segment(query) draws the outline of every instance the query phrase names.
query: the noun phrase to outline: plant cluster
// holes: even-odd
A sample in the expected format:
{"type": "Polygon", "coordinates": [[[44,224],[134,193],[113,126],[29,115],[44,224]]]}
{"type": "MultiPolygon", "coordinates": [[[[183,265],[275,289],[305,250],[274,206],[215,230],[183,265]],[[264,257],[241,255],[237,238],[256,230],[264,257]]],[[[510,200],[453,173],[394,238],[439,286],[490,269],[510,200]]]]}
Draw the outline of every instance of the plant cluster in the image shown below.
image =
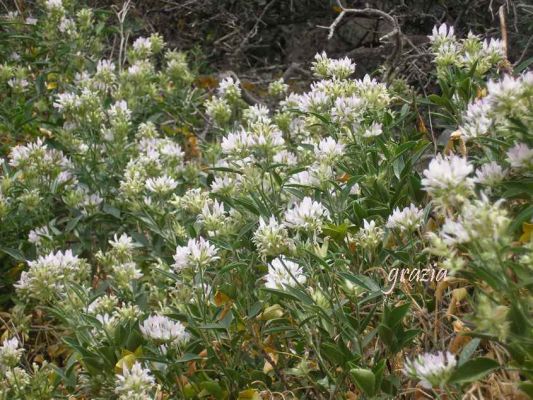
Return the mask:
{"type": "Polygon", "coordinates": [[[506,394],[533,393],[533,323],[530,273],[533,267],[533,184],[533,72],[499,74],[509,68],[502,41],[484,41],[472,34],[459,41],[448,26],[435,27],[431,38],[440,93],[421,98],[400,80],[389,85],[372,76],[354,79],[354,61],[317,54],[310,69],[317,79],[306,93],[290,93],[282,79],[270,84],[268,104],[246,104],[239,79],[226,76],[212,96],[199,90],[185,54],[167,48],[161,36],[139,37],[128,44],[119,24],[118,51],[106,53],[106,18],[88,9],[78,10],[74,1],[45,0],[34,16],[9,13],[0,22],[8,46],[0,48],[6,60],[0,67],[2,122],[6,153],[0,180],[0,250],[11,309],[2,315],[4,328],[0,356],[0,399],[86,399],[279,398],[459,398],[472,395],[471,386],[484,395],[500,398],[498,381],[511,382],[506,394]],[[445,270],[447,278],[438,282],[429,278],[428,267],[445,270]],[[407,268],[412,271],[391,282],[391,271],[407,268]]]}

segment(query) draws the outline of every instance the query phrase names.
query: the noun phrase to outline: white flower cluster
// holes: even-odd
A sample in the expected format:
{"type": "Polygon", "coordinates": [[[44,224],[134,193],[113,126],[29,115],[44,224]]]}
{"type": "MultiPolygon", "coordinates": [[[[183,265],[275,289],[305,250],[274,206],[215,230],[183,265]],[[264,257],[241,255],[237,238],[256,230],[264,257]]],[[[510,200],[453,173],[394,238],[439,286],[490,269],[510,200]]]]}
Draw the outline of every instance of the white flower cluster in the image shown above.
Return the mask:
{"type": "Polygon", "coordinates": [[[473,178],[468,177],[475,170],[466,158],[454,155],[444,157],[439,154],[436,158],[432,159],[428,167],[423,173],[424,177],[421,182],[427,192],[442,206],[453,205],[462,203],[470,194],[474,184],[473,178]]]}
{"type": "Polygon", "coordinates": [[[520,120],[530,130],[533,126],[533,121],[530,116],[530,101],[533,91],[533,72],[527,72],[519,76],[513,77],[507,74],[501,81],[489,81],[487,85],[487,95],[469,104],[467,111],[464,115],[460,130],[464,138],[468,140],[473,140],[480,136],[484,136],[488,135],[493,137],[508,136],[511,134],[512,123],[508,117],[520,120]]]}
{"type": "Polygon", "coordinates": [[[419,379],[422,386],[428,389],[441,386],[445,384],[454,370],[457,362],[453,354],[449,352],[439,352],[435,354],[427,353],[418,356],[412,360],[407,360],[405,363],[404,370],[405,374],[411,377],[419,379]]]}
{"type": "Polygon", "coordinates": [[[203,238],[201,237],[197,239],[189,239],[187,246],[180,246],[176,248],[176,252],[174,256],[174,261],[173,268],[178,272],[185,268],[204,268],[213,262],[219,259],[217,255],[218,251],[216,247],[203,238]]]}
{"type": "Polygon", "coordinates": [[[184,344],[189,340],[190,336],[188,332],[186,332],[184,325],[178,321],[172,321],[167,317],[159,315],[150,316],[141,324],[140,329],[143,335],[147,338],[156,342],[165,344],[184,344]]]}
{"type": "Polygon", "coordinates": [[[5,339],[0,347],[0,372],[4,372],[11,368],[15,367],[19,362],[22,355],[25,349],[19,347],[19,343],[18,338],[14,337],[11,339],[5,339]]]}
{"type": "Polygon", "coordinates": [[[304,284],[307,279],[303,271],[301,266],[294,262],[289,260],[282,256],[272,260],[268,266],[268,273],[265,278],[266,279],[265,286],[272,289],[283,289],[287,286],[295,286],[304,284]]]}
{"type": "Polygon", "coordinates": [[[304,230],[313,233],[317,233],[321,231],[324,221],[329,219],[329,211],[319,202],[315,201],[309,197],[305,197],[302,201],[294,204],[291,208],[286,211],[285,216],[285,223],[287,227],[291,228],[304,230]]]}
{"type": "Polygon", "coordinates": [[[151,374],[149,369],[144,369],[139,362],[135,362],[131,368],[124,365],[122,374],[116,374],[116,383],[115,392],[118,396],[118,400],[145,400],[151,397],[150,395],[155,385],[155,379],[151,374]]]}
{"type": "Polygon", "coordinates": [[[15,285],[17,289],[23,296],[27,296],[44,302],[52,300],[65,294],[65,283],[82,283],[87,279],[90,271],[88,265],[85,260],[81,259],[74,255],[71,250],[63,252],[51,253],[45,256],[40,256],[37,260],[28,262],[29,270],[23,271],[19,280],[15,285]]]}
{"type": "Polygon", "coordinates": [[[459,40],[456,38],[453,26],[448,26],[444,23],[439,26],[435,26],[432,33],[429,37],[435,57],[435,62],[437,66],[437,74],[441,76],[445,76],[447,67],[454,66],[460,68],[475,68],[475,72],[481,75],[485,74],[487,71],[505,61],[505,53],[503,43],[500,39],[492,39],[482,42],[480,38],[470,33],[467,38],[459,40]]]}
{"type": "Polygon", "coordinates": [[[290,249],[293,245],[293,244],[289,237],[285,224],[281,223],[272,215],[267,222],[260,216],[258,229],[254,232],[253,240],[259,251],[264,256],[277,256],[290,249]]]}
{"type": "Polygon", "coordinates": [[[391,229],[398,229],[403,232],[403,231],[412,232],[418,228],[421,224],[424,212],[416,207],[413,203],[409,207],[405,207],[402,211],[398,208],[394,209],[393,214],[389,216],[386,226],[391,229]]]}

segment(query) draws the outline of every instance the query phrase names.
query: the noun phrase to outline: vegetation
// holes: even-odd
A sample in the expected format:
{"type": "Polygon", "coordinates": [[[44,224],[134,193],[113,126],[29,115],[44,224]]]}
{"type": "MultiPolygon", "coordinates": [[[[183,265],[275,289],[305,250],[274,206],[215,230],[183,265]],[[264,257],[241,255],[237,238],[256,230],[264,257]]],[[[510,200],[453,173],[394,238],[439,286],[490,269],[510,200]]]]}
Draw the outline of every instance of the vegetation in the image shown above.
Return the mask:
{"type": "Polygon", "coordinates": [[[118,23],[110,12],[80,7],[75,0],[45,0],[30,10],[8,13],[0,19],[0,131],[1,135],[0,216],[0,278],[1,292],[0,399],[405,399],[516,399],[533,397],[533,303],[531,274],[533,267],[533,75],[526,62],[512,68],[505,40],[475,36],[458,37],[446,23],[428,32],[434,69],[431,78],[438,88],[432,94],[395,75],[354,77],[356,66],[348,57],[335,59],[319,52],[307,68],[315,81],[303,92],[294,93],[282,78],[271,82],[262,97],[250,93],[233,73],[220,80],[213,91],[184,52],[169,49],[160,34],[130,38],[126,26],[127,6],[117,13],[118,23]]]}

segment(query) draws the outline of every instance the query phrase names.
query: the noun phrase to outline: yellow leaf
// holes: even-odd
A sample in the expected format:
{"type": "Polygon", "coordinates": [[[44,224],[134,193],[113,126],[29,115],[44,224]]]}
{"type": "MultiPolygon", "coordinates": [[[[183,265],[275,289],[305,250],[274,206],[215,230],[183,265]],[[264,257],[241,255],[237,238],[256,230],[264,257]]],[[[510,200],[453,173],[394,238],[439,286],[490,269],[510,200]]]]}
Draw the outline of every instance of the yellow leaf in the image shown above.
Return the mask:
{"type": "Polygon", "coordinates": [[[57,82],[48,82],[47,84],[47,88],[48,90],[52,90],[57,89],[57,82]]]}
{"type": "Polygon", "coordinates": [[[118,360],[115,366],[115,372],[118,373],[122,373],[124,367],[127,367],[129,370],[133,366],[138,357],[142,356],[142,348],[140,347],[133,352],[127,350],[123,350],[122,353],[122,358],[118,360]]]}
{"type": "Polygon", "coordinates": [[[268,320],[280,318],[283,316],[284,312],[282,307],[278,304],[274,304],[274,305],[268,307],[257,317],[261,320],[268,320]]]}
{"type": "Polygon", "coordinates": [[[199,76],[196,80],[196,84],[201,88],[208,89],[212,89],[217,87],[218,85],[218,80],[214,77],[209,75],[205,75],[203,76],[199,76]]]}
{"type": "Polygon", "coordinates": [[[525,244],[531,241],[532,237],[533,227],[533,223],[528,223],[524,222],[522,226],[523,232],[519,240],[520,242],[525,244]]]}
{"type": "Polygon", "coordinates": [[[262,398],[261,397],[258,391],[254,389],[249,389],[239,392],[238,400],[259,400],[262,398]]]}
{"type": "Polygon", "coordinates": [[[423,134],[427,134],[428,132],[428,130],[422,117],[419,113],[417,116],[417,128],[419,132],[423,134]]]}
{"type": "Polygon", "coordinates": [[[219,307],[225,304],[231,300],[227,295],[222,292],[218,291],[215,294],[214,298],[215,304],[218,308],[219,307]]]}

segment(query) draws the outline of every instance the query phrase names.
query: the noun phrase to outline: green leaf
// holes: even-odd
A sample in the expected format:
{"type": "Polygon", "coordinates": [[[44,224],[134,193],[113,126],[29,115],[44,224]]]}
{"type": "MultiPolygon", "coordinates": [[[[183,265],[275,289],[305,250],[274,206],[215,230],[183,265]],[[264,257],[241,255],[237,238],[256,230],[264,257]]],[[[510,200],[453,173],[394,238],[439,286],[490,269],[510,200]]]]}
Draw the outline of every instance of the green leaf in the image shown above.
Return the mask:
{"type": "Polygon", "coordinates": [[[533,399],[533,383],[530,381],[526,382],[524,382],[519,384],[518,387],[521,391],[527,394],[530,399],[533,399]]]}
{"type": "Polygon", "coordinates": [[[327,224],[323,229],[324,234],[331,237],[332,238],[337,241],[340,242],[344,239],[348,231],[349,226],[346,222],[342,224],[338,225],[331,224],[327,224]]]}
{"type": "Polygon", "coordinates": [[[107,204],[104,204],[103,209],[103,211],[107,214],[111,215],[118,219],[119,219],[121,215],[120,210],[114,207],[107,204]]]}
{"type": "Polygon", "coordinates": [[[348,273],[339,273],[342,277],[359,286],[369,291],[374,292],[381,292],[381,289],[377,283],[369,277],[365,275],[356,275],[348,273]]]}
{"type": "Polygon", "coordinates": [[[200,387],[207,392],[212,395],[215,396],[216,399],[220,399],[224,398],[224,393],[221,387],[217,382],[213,381],[205,381],[200,383],[200,387]]]}
{"type": "Polygon", "coordinates": [[[23,254],[20,250],[11,248],[4,247],[0,246],[0,252],[1,252],[5,253],[13,258],[18,261],[25,261],[25,258],[23,254]]]}
{"type": "Polygon", "coordinates": [[[335,344],[331,343],[323,343],[321,346],[321,351],[333,364],[341,366],[346,362],[346,360],[343,353],[339,350],[335,344]]]}
{"type": "Polygon", "coordinates": [[[197,360],[202,360],[202,356],[201,358],[199,355],[192,353],[185,353],[182,357],[174,361],[174,362],[178,363],[182,363],[197,360]]]}
{"type": "Polygon", "coordinates": [[[403,319],[409,310],[410,306],[410,303],[406,303],[390,311],[390,312],[385,314],[386,316],[384,322],[388,327],[393,328],[397,326],[403,319]]]}
{"type": "Polygon", "coordinates": [[[464,347],[459,357],[459,361],[458,362],[459,366],[463,365],[464,363],[468,361],[477,348],[481,340],[478,338],[474,338],[464,347]]]}
{"type": "Polygon", "coordinates": [[[350,370],[351,377],[353,381],[358,387],[361,390],[369,397],[373,397],[375,393],[375,376],[373,372],[367,369],[354,368],[350,370]]]}
{"type": "Polygon", "coordinates": [[[474,359],[466,362],[456,369],[450,378],[448,382],[458,384],[463,384],[479,380],[492,371],[499,368],[499,363],[495,360],[487,358],[480,358],[474,359]]]}

